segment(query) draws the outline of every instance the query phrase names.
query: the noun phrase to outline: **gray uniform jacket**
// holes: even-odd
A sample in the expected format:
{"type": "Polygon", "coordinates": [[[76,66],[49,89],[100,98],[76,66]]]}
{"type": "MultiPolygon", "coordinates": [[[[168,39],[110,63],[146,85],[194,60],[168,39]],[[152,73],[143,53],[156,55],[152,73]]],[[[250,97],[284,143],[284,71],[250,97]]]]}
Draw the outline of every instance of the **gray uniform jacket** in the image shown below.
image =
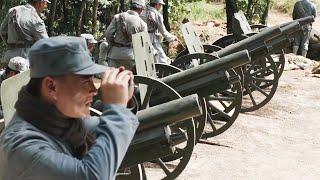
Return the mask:
{"type": "Polygon", "coordinates": [[[145,22],[140,18],[138,13],[134,11],[130,10],[127,11],[127,12],[116,14],[107,29],[105,33],[105,36],[110,47],[107,57],[112,59],[133,60],[134,60],[133,50],[132,45],[132,38],[131,40],[132,34],[134,34],[140,32],[147,31],[147,26],[145,22]],[[123,20],[122,22],[121,18],[122,16],[123,20]],[[125,27],[122,25],[125,24],[125,27]],[[126,34],[124,31],[125,28],[126,34]]]}
{"type": "Polygon", "coordinates": [[[168,58],[162,48],[160,40],[158,35],[159,33],[163,36],[166,41],[171,42],[175,40],[177,36],[172,35],[171,33],[167,31],[164,25],[163,15],[159,13],[154,7],[148,6],[147,7],[140,15],[141,18],[146,22],[148,26],[148,30],[153,46],[156,51],[156,56],[155,58],[157,63],[166,63],[167,65],[167,60],[168,58]]]}
{"type": "Polygon", "coordinates": [[[0,35],[4,42],[8,43],[8,50],[5,54],[4,60],[8,63],[8,62],[12,57],[19,56],[27,58],[28,49],[33,43],[40,39],[44,38],[48,38],[48,35],[45,26],[44,22],[39,16],[35,8],[30,4],[25,4],[27,5],[22,5],[11,8],[2,23],[0,29],[0,35]]]}
{"type": "Polygon", "coordinates": [[[88,180],[101,179],[99,180],[115,179],[116,172],[120,165],[130,143],[139,124],[136,116],[127,109],[118,105],[105,105],[103,109],[103,114],[99,117],[91,117],[84,120],[89,131],[96,135],[95,143],[91,147],[87,154],[80,160],[72,157],[70,147],[62,142],[38,129],[22,119],[16,113],[0,136],[0,180],[26,180],[30,179],[35,180],[84,180],[88,180]]]}

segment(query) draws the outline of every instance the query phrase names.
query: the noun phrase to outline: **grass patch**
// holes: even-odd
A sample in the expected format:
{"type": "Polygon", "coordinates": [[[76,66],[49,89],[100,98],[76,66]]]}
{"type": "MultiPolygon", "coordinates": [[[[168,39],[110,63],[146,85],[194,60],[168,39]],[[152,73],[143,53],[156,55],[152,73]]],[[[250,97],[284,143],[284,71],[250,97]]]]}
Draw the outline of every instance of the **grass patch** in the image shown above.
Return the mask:
{"type": "Polygon", "coordinates": [[[200,21],[205,22],[203,21],[220,20],[226,20],[225,6],[224,3],[209,3],[203,0],[203,1],[194,2],[185,4],[185,7],[187,11],[187,18],[192,21],[200,21]]]}

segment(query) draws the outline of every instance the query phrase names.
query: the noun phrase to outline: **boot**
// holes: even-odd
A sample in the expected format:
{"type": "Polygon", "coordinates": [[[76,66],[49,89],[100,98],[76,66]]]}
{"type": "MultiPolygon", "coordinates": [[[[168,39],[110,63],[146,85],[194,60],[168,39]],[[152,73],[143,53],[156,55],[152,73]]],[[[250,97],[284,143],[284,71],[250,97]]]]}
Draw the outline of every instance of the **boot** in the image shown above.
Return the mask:
{"type": "Polygon", "coordinates": [[[297,54],[299,47],[300,46],[293,46],[293,54],[297,55],[297,54]]]}
{"type": "Polygon", "coordinates": [[[302,56],[305,57],[306,57],[307,53],[307,50],[302,50],[302,56]]]}

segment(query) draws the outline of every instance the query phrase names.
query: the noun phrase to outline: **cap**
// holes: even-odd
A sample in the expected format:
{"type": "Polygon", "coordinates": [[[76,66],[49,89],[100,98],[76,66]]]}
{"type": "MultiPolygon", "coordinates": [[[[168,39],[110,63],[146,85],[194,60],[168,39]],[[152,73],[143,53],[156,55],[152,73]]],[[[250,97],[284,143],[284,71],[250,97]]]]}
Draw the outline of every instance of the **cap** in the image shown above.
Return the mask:
{"type": "Polygon", "coordinates": [[[16,71],[21,72],[25,71],[29,69],[29,61],[26,59],[22,57],[14,57],[9,60],[8,67],[13,70],[16,71]]]}
{"type": "Polygon", "coordinates": [[[87,34],[83,34],[79,35],[84,38],[85,38],[88,43],[97,43],[97,42],[92,34],[89,34],[85,33],[87,34]]]}
{"type": "Polygon", "coordinates": [[[29,0],[27,1],[32,3],[33,2],[37,2],[42,1],[43,2],[52,3],[48,0],[29,0]]]}
{"type": "Polygon", "coordinates": [[[165,5],[165,2],[162,0],[150,0],[150,3],[158,3],[164,5],[165,5]]]}
{"type": "Polygon", "coordinates": [[[144,8],[146,3],[145,4],[145,0],[133,0],[131,1],[132,5],[131,3],[132,7],[140,8],[143,9],[144,8]]]}
{"type": "Polygon", "coordinates": [[[91,54],[88,49],[86,42],[83,38],[79,37],[63,36],[57,36],[39,40],[31,47],[29,51],[30,71],[30,78],[38,78],[48,76],[57,76],[66,74],[71,73],[82,75],[90,75],[99,74],[105,72],[107,68],[106,66],[95,64],[92,60],[91,54]]]}

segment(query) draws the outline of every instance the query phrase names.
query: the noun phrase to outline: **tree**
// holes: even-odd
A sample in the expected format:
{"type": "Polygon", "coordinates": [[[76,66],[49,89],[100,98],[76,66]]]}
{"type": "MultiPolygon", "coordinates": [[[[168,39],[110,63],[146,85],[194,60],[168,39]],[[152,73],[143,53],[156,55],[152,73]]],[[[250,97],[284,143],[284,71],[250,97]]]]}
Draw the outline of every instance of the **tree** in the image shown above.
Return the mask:
{"type": "Polygon", "coordinates": [[[232,33],[232,22],[233,14],[238,11],[238,10],[237,6],[236,1],[232,0],[226,0],[226,7],[227,23],[227,31],[228,33],[232,33]]]}
{"type": "Polygon", "coordinates": [[[55,20],[56,8],[57,4],[57,0],[52,0],[51,2],[50,11],[48,27],[48,35],[51,36],[53,35],[53,24],[55,20]]]}
{"type": "Polygon", "coordinates": [[[97,17],[98,7],[99,3],[98,0],[94,0],[93,11],[92,26],[92,34],[95,34],[96,32],[96,27],[97,17]]]}

